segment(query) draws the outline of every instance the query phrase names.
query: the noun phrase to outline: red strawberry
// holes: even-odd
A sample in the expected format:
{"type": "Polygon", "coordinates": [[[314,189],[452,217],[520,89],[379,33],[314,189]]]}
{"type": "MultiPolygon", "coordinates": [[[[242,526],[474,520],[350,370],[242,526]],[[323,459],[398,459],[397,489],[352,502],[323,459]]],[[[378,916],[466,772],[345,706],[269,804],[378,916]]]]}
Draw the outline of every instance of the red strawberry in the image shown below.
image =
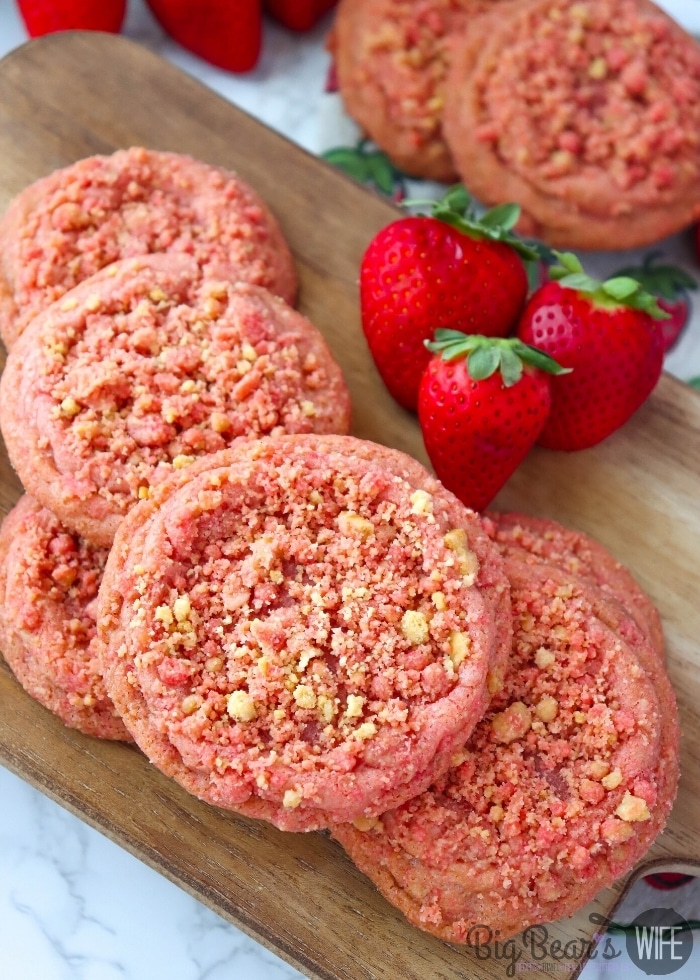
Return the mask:
{"type": "Polygon", "coordinates": [[[540,445],[553,449],[570,451],[583,449],[596,445],[626,422],[648,397],[658,381],[663,365],[663,334],[656,321],[668,316],[636,280],[630,277],[616,277],[601,283],[585,275],[578,259],[570,253],[557,253],[560,264],[550,268],[551,280],[532,295],[519,321],[517,335],[525,342],[545,351],[563,366],[574,369],[569,376],[552,379],[552,406],[549,419],[538,439],[540,445]]]}
{"type": "Polygon", "coordinates": [[[240,73],[249,71],[257,65],[262,45],[262,0],[185,0],[146,0],[155,18],[169,35],[184,48],[211,64],[232,72],[240,73]]]}
{"type": "Polygon", "coordinates": [[[486,508],[529,452],[546,422],[550,409],[550,374],[562,370],[550,357],[514,338],[492,338],[447,330],[437,330],[434,341],[427,344],[433,354],[420,383],[418,402],[418,415],[425,447],[438,479],[466,505],[476,510],[486,508]]]}
{"type": "Polygon", "coordinates": [[[680,267],[669,264],[655,264],[660,254],[654,251],[645,256],[641,265],[620,269],[615,276],[628,276],[634,278],[651,294],[656,297],[659,308],[669,314],[668,318],[660,322],[665,353],[670,351],[676,344],[689,321],[692,307],[688,291],[697,289],[697,283],[691,275],[680,267]]]}
{"type": "Polygon", "coordinates": [[[284,26],[293,31],[302,32],[309,30],[336,4],[338,0],[264,0],[264,7],[267,12],[284,26]]]}
{"type": "Polygon", "coordinates": [[[126,13],[126,0],[104,0],[98,3],[93,0],[17,0],[17,5],[30,38],[65,30],[90,30],[117,33],[121,30],[126,13]]]}
{"type": "Polygon", "coordinates": [[[376,235],[363,256],[360,273],[360,292],[362,327],[381,377],[394,398],[405,408],[416,410],[419,381],[431,355],[423,343],[433,337],[437,328],[449,328],[475,334],[505,336],[511,330],[525,301],[528,285],[522,258],[534,259],[537,253],[510,233],[519,216],[519,208],[511,203],[494,208],[478,220],[471,209],[471,199],[462,186],[456,186],[433,206],[432,214],[406,217],[391,223],[376,235]]]}

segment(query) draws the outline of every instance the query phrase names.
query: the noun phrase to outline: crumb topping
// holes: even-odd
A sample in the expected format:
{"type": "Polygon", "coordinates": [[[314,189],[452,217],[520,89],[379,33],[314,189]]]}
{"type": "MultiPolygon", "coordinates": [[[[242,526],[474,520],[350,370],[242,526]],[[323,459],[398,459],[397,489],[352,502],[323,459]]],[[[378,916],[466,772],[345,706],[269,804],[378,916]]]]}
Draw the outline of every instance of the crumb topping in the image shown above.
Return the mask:
{"type": "MultiPolygon", "coordinates": [[[[500,156],[528,181],[558,182],[564,188],[572,178],[591,181],[603,170],[621,192],[633,189],[638,203],[659,204],[670,192],[698,180],[700,173],[700,50],[692,38],[683,36],[667,18],[627,0],[572,3],[568,0],[557,0],[547,5],[548,16],[543,16],[541,3],[521,12],[506,44],[482,60],[476,77],[482,122],[476,132],[477,138],[492,143],[500,156]]],[[[621,198],[617,206],[620,213],[632,205],[621,198]]]]}
{"type": "Polygon", "coordinates": [[[315,354],[315,329],[299,314],[253,287],[206,281],[198,285],[183,273],[180,279],[154,289],[147,266],[143,274],[136,273],[104,299],[98,312],[90,312],[82,305],[48,324],[45,334],[50,340],[39,353],[32,384],[39,406],[39,429],[57,467],[79,497],[97,493],[121,514],[172,471],[188,467],[197,457],[224,448],[241,436],[333,430],[339,422],[328,390],[340,391],[334,363],[315,354]],[[308,411],[310,400],[317,406],[313,414],[308,411]]]}
{"type": "Polygon", "coordinates": [[[557,900],[572,872],[584,879],[593,874],[597,860],[614,860],[613,850],[634,839],[637,827],[649,822],[656,799],[660,712],[650,679],[633,670],[636,659],[618,638],[594,619],[584,593],[573,587],[564,589],[541,574],[539,583],[527,584],[528,577],[514,581],[512,593],[515,630],[512,660],[502,686],[449,774],[419,798],[383,816],[366,832],[386,834],[392,844],[431,867],[445,869],[457,861],[478,890],[481,876],[486,874],[496,891],[507,891],[514,909],[522,902],[557,900]]]}
{"type": "MultiPolygon", "coordinates": [[[[51,177],[43,181],[41,207],[32,210],[23,226],[16,259],[15,298],[19,309],[41,309],[96,272],[122,258],[167,251],[190,255],[206,270],[218,277],[237,268],[244,280],[275,289],[275,245],[267,216],[254,194],[232,174],[171,154],[156,154],[137,148],[102,157],[89,158],[71,167],[70,179],[51,177]]],[[[94,297],[95,310],[99,309],[99,297],[94,297]]]]}
{"type": "Polygon", "coordinates": [[[76,706],[92,707],[98,703],[108,703],[103,681],[96,664],[96,599],[107,557],[107,549],[94,547],[78,536],[67,532],[51,513],[42,508],[26,510],[14,537],[5,598],[6,606],[14,608],[13,625],[20,633],[30,637],[47,629],[47,637],[42,644],[41,655],[49,659],[52,682],[56,688],[66,692],[69,701],[76,706]],[[60,643],[56,637],[56,630],[60,630],[60,643]]]}
{"type": "Polygon", "coordinates": [[[427,142],[438,133],[441,127],[444,82],[447,69],[448,48],[447,39],[465,15],[460,6],[451,0],[434,0],[430,2],[407,0],[395,0],[391,5],[391,16],[377,17],[377,25],[367,36],[365,58],[383,57],[384,66],[383,89],[391,114],[410,128],[418,146],[427,142]]]}
{"type": "Polygon", "coordinates": [[[488,0],[479,3],[475,0],[392,0],[383,16],[375,19],[376,27],[369,31],[364,42],[365,59],[375,65],[380,62],[383,69],[374,71],[373,80],[380,85],[392,123],[405,129],[418,149],[441,135],[445,80],[449,59],[449,39],[469,15],[474,15],[489,6],[488,0]]]}

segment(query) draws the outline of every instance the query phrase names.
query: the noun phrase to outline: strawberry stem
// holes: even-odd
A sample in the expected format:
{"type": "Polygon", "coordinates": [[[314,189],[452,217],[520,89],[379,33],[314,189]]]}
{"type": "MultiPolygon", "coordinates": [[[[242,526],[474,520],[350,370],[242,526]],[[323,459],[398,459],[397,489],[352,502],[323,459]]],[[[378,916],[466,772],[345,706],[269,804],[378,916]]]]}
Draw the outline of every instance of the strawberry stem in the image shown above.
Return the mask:
{"type": "Polygon", "coordinates": [[[655,297],[645,289],[639,280],[628,275],[619,275],[604,281],[597,280],[586,273],[578,257],[572,253],[563,253],[554,251],[558,263],[549,267],[549,275],[552,280],[558,281],[561,286],[588,295],[603,305],[616,305],[644,311],[654,319],[666,319],[670,317],[669,313],[660,307],[655,297]]]}
{"type": "Polygon", "coordinates": [[[698,284],[692,275],[682,268],[674,265],[662,263],[657,264],[657,260],[664,254],[658,250],[645,255],[640,266],[628,267],[618,270],[615,276],[630,276],[637,279],[648,291],[658,298],[673,302],[687,290],[697,290],[698,284]]]}
{"type": "Polygon", "coordinates": [[[404,206],[431,205],[431,216],[448,224],[469,237],[503,242],[509,245],[525,260],[532,261],[540,258],[540,253],[536,246],[527,243],[512,232],[521,214],[520,206],[514,203],[506,203],[495,206],[478,217],[472,197],[462,184],[456,184],[449,188],[443,197],[437,201],[407,200],[403,202],[404,206]]]}
{"type": "Polygon", "coordinates": [[[468,372],[474,381],[484,380],[499,370],[505,386],[510,387],[520,380],[525,365],[556,375],[570,373],[571,369],[562,367],[551,357],[543,351],[525,343],[516,337],[503,338],[464,333],[460,331],[439,327],[435,332],[434,340],[425,342],[425,346],[433,353],[438,354],[447,362],[466,357],[468,372]]]}

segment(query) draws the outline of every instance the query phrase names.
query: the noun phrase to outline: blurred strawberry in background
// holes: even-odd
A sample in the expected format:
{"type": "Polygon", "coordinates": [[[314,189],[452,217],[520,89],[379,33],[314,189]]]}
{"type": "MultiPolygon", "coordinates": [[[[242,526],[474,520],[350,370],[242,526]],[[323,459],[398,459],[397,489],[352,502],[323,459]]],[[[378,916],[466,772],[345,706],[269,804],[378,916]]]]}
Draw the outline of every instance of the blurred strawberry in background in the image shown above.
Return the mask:
{"type": "Polygon", "coordinates": [[[81,30],[91,30],[117,33],[121,30],[126,12],[126,0],[17,0],[18,9],[30,37],[36,37],[59,31],[76,29],[81,30]]]}
{"type": "Polygon", "coordinates": [[[264,10],[281,24],[291,30],[301,32],[311,29],[330,9],[336,5],[337,0],[264,0],[264,10]]]}
{"type": "Polygon", "coordinates": [[[668,318],[659,322],[665,353],[669,352],[676,344],[690,320],[692,309],[692,303],[688,292],[697,288],[696,280],[686,271],[677,265],[657,262],[662,254],[655,251],[646,255],[640,265],[630,266],[615,272],[616,276],[632,276],[656,299],[660,308],[668,314],[668,318]]]}
{"type": "Polygon", "coordinates": [[[253,69],[258,62],[262,46],[262,0],[181,0],[146,0],[148,6],[160,25],[181,46],[214,66],[233,72],[240,73],[253,69]]]}
{"type": "MultiPolygon", "coordinates": [[[[291,31],[301,33],[310,30],[336,5],[337,0],[145,0],[153,16],[167,34],[182,47],[214,66],[235,73],[244,73],[256,68],[263,48],[263,13],[291,31]]],[[[17,0],[17,6],[30,38],[54,32],[75,29],[119,33],[124,25],[128,0],[17,0]]]]}

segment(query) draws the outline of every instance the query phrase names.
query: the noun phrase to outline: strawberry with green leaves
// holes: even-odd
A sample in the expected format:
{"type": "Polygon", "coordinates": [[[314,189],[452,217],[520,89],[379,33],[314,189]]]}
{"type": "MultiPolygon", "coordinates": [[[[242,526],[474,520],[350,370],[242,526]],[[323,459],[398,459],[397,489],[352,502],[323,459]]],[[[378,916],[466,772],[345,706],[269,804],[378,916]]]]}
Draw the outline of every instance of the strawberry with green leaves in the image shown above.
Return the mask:
{"type": "Polygon", "coordinates": [[[511,232],[521,212],[516,204],[499,205],[478,219],[467,191],[458,184],[433,206],[431,214],[419,214],[398,219],[379,231],[364,253],[360,271],[360,296],[362,328],[380,375],[393,397],[406,409],[416,410],[419,381],[431,355],[424,343],[432,338],[437,329],[452,329],[474,334],[506,336],[514,326],[527,296],[528,282],[523,259],[534,259],[538,254],[511,232]]]}
{"type": "Polygon", "coordinates": [[[559,264],[549,270],[551,280],[533,293],[520,318],[516,333],[521,340],[546,352],[563,366],[573,369],[571,374],[552,379],[552,404],[549,418],[538,439],[539,444],[552,449],[570,451],[585,449],[598,444],[625,423],[651,394],[661,374],[664,354],[663,332],[658,322],[669,316],[635,278],[618,276],[602,282],[587,276],[577,257],[570,253],[556,253],[559,264]]]}
{"type": "Polygon", "coordinates": [[[467,506],[477,511],[486,508],[528,454],[548,419],[551,401],[551,375],[562,373],[562,369],[546,354],[514,338],[494,338],[441,329],[426,346],[432,355],[419,386],[418,415],[426,451],[439,480],[467,506]]]}
{"type": "Polygon", "coordinates": [[[635,279],[651,294],[657,299],[658,306],[670,316],[660,322],[665,352],[668,353],[678,342],[690,319],[692,303],[688,292],[697,289],[697,282],[685,269],[670,263],[659,263],[660,252],[651,252],[645,256],[641,264],[624,268],[616,272],[616,276],[629,276],[635,279]]]}

